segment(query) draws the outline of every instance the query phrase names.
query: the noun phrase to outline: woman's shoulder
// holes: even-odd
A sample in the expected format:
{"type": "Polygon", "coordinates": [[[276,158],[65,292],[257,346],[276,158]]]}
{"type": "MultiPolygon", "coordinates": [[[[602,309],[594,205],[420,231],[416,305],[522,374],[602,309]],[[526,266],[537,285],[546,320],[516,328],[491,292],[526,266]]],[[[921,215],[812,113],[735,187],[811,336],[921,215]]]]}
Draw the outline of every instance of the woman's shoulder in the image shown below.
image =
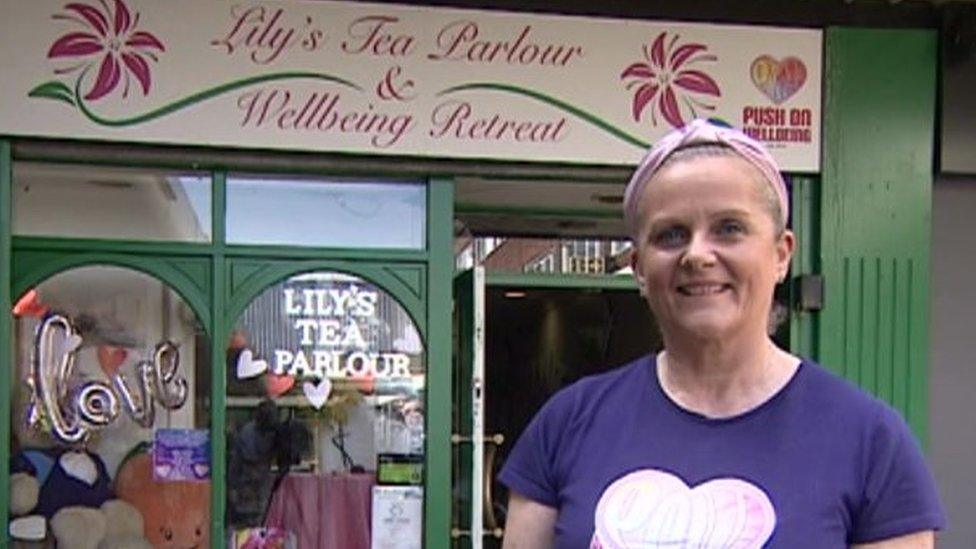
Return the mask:
{"type": "Polygon", "coordinates": [[[867,428],[903,423],[901,415],[887,402],[834,371],[811,360],[803,359],[801,369],[802,375],[798,377],[800,398],[804,400],[804,407],[818,414],[823,414],[823,419],[834,418],[843,421],[847,426],[860,425],[867,428]]]}

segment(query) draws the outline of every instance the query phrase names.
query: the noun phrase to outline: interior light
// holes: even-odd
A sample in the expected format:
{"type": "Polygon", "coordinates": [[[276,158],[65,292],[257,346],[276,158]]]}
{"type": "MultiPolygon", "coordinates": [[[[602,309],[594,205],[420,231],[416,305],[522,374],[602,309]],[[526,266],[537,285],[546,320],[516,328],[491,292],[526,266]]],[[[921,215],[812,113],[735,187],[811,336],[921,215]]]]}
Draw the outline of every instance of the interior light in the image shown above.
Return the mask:
{"type": "Polygon", "coordinates": [[[504,293],[504,297],[512,299],[520,299],[526,297],[526,292],[519,290],[506,290],[504,293]]]}

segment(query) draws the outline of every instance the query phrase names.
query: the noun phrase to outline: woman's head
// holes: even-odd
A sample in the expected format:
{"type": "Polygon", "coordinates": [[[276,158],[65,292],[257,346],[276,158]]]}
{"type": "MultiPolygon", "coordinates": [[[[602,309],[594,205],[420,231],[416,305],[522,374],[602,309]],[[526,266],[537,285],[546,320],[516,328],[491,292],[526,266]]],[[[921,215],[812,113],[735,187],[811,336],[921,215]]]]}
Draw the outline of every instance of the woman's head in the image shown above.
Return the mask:
{"type": "Polygon", "coordinates": [[[755,168],[757,175],[756,181],[767,200],[771,217],[780,231],[785,229],[789,214],[787,189],[774,158],[761,144],[735,129],[699,119],[664,136],[649,150],[632,176],[625,192],[624,201],[625,222],[630,235],[634,238],[640,212],[638,210],[639,198],[656,173],[669,164],[679,161],[708,156],[737,156],[755,168]]]}
{"type": "Polygon", "coordinates": [[[786,221],[785,188],[772,160],[761,166],[768,154],[754,141],[743,154],[736,139],[749,139],[731,129],[704,127],[681,130],[664,138],[666,147],[655,146],[632,180],[625,200],[629,228],[635,244],[633,267],[642,292],[656,316],[666,338],[681,335],[697,338],[729,337],[743,332],[765,336],[775,283],[785,276],[794,245],[793,235],[783,227],[786,221]]]}

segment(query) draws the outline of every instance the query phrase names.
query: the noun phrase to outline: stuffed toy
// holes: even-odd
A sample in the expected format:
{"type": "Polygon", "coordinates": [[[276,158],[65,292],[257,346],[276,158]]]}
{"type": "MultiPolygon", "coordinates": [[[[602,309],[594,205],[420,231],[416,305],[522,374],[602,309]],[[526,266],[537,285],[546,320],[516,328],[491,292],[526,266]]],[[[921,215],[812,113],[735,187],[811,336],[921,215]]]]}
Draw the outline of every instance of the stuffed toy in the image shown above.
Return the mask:
{"type": "Polygon", "coordinates": [[[48,525],[59,549],[152,549],[143,535],[143,520],[139,510],[127,503],[113,498],[104,465],[97,455],[86,452],[50,449],[46,450],[27,450],[20,453],[13,459],[13,468],[16,472],[11,475],[10,511],[13,518],[10,524],[10,534],[16,540],[40,542],[48,538],[48,525]]]}
{"type": "Polygon", "coordinates": [[[126,459],[121,466],[115,480],[115,490],[118,497],[134,506],[141,514],[144,522],[143,531],[145,537],[156,549],[199,549],[210,546],[210,482],[160,481],[154,479],[151,455],[147,452],[136,452],[126,459]]]}
{"type": "Polygon", "coordinates": [[[112,497],[111,487],[108,473],[102,460],[95,454],[89,452],[59,449],[25,450],[15,457],[12,472],[29,474],[35,478],[39,487],[38,500],[32,512],[50,519],[62,508],[73,506],[97,508],[112,497]]]}

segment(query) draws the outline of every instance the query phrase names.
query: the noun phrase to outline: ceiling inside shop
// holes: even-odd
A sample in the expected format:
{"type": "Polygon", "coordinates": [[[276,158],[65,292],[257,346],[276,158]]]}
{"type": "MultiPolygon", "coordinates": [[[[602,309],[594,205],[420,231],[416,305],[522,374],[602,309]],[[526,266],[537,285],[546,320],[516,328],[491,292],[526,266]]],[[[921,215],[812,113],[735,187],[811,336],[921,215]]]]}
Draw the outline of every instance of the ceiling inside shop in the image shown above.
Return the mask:
{"type": "Polygon", "coordinates": [[[623,225],[620,213],[622,198],[626,182],[548,181],[517,179],[494,179],[478,177],[456,179],[456,217],[475,235],[514,236],[619,236],[623,234],[623,225]]]}

